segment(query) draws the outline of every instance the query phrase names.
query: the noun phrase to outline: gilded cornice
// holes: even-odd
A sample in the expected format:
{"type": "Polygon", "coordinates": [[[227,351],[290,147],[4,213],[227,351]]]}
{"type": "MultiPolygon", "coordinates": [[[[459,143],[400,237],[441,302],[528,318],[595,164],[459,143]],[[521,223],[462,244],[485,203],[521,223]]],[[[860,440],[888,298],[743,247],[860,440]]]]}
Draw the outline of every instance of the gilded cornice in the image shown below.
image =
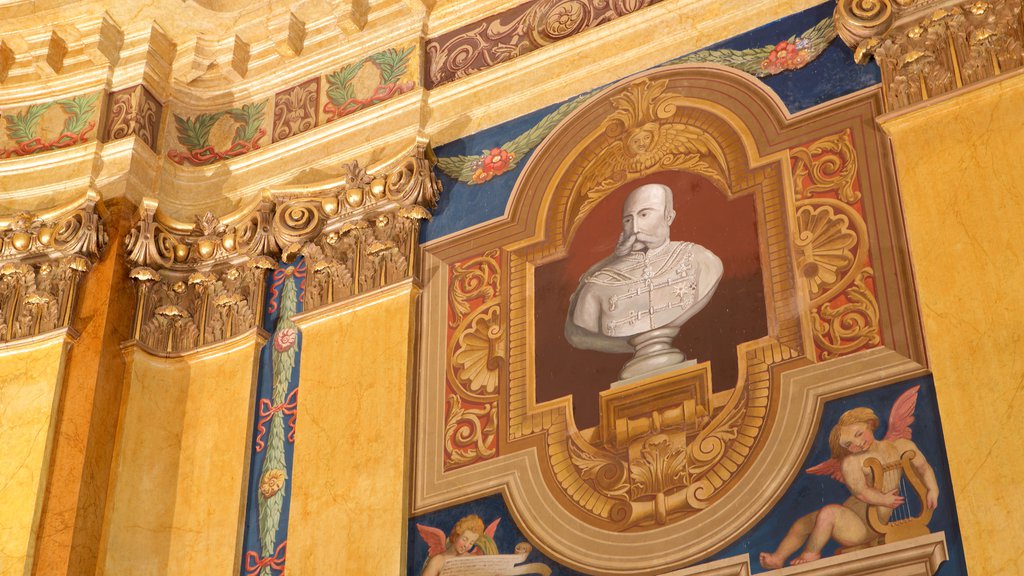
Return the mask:
{"type": "Polygon", "coordinates": [[[158,199],[163,215],[188,222],[208,211],[223,215],[255,203],[264,188],[338,176],[337,166],[354,158],[369,167],[406,149],[419,134],[429,134],[433,142],[448,142],[550,104],[815,4],[812,0],[758,1],[736,10],[708,0],[666,0],[610,22],[432,90],[423,89],[425,39],[514,8],[518,4],[441,2],[429,9],[415,9],[419,1],[370,3],[366,26],[356,33],[340,31],[340,4],[313,8],[302,4],[274,11],[258,2],[234,12],[174,3],[173,11],[159,2],[145,3],[132,15],[119,5],[85,1],[0,21],[0,36],[15,56],[9,77],[0,84],[0,114],[27,114],[32,105],[49,106],[39,129],[23,142],[0,141],[12,154],[0,162],[0,202],[13,207],[0,210],[0,215],[51,203],[46,197],[73,198],[93,186],[105,199],[125,195],[138,204],[145,195],[158,199]],[[382,75],[370,56],[411,48],[405,74],[380,83],[382,98],[373,98],[372,111],[346,105],[343,69],[361,63],[360,84],[382,75]],[[98,42],[106,21],[106,37],[121,42],[121,51],[74,64],[43,74],[46,48],[41,37],[69,23],[96,32],[91,36],[67,34],[69,62],[98,42]],[[206,142],[201,129],[184,145],[179,120],[198,126],[203,115],[217,118],[206,142]],[[92,108],[81,106],[79,116],[65,111],[58,101],[99,95],[92,108]],[[82,130],[62,140],[52,135],[63,123],[81,117],[82,130]],[[256,22],[275,40],[271,43],[246,35],[256,22]],[[184,10],[194,10],[193,23],[175,17],[184,10]],[[18,48],[24,38],[33,38],[32,50],[18,48]],[[232,60],[245,56],[244,43],[249,45],[248,63],[232,60]],[[659,33],[668,26],[678,32],[668,35],[659,33]]]}
{"type": "Polygon", "coordinates": [[[97,210],[98,194],[88,194],[83,202],[40,215],[24,212],[10,219],[0,220],[0,343],[20,340],[71,327],[80,281],[100,255],[107,241],[105,226],[97,210]]]}
{"type": "Polygon", "coordinates": [[[136,222],[126,238],[126,253],[138,291],[133,337],[148,352],[159,355],[178,355],[236,337],[262,325],[265,276],[279,261],[292,262],[302,255],[307,263],[305,310],[311,310],[412,277],[418,248],[419,221],[430,217],[429,210],[435,207],[441,187],[431,168],[436,161],[427,141],[420,141],[413,149],[368,171],[355,161],[344,166],[345,176],[308,185],[271,187],[255,205],[218,219],[211,211],[198,218],[192,226],[161,216],[156,200],[143,201],[136,222]]]}
{"type": "Polygon", "coordinates": [[[841,0],[837,3],[834,20],[838,34],[855,52],[857,63],[865,63],[873,56],[881,70],[886,103],[889,112],[908,108],[925,101],[958,91],[1020,68],[1024,62],[1024,26],[1021,1],[1017,0],[841,0]]]}

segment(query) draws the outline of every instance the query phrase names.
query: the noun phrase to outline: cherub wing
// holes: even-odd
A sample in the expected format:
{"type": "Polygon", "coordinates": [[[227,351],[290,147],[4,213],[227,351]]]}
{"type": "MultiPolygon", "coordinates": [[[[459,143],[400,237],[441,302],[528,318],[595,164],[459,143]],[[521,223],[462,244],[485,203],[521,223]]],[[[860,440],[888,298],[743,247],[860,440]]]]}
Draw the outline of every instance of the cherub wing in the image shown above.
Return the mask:
{"type": "Polygon", "coordinates": [[[894,403],[890,413],[887,432],[884,440],[891,441],[899,439],[911,439],[912,432],[910,427],[915,420],[914,414],[916,407],[917,398],[920,386],[915,386],[902,394],[894,403]]]}
{"type": "Polygon", "coordinates": [[[842,473],[840,459],[832,458],[805,470],[808,473],[825,476],[829,476],[838,481],[845,484],[845,481],[842,473]]]}
{"type": "Polygon", "coordinates": [[[499,517],[492,522],[486,527],[484,532],[489,538],[493,539],[497,527],[500,522],[501,518],[499,517]]]}
{"type": "Polygon", "coordinates": [[[579,178],[578,191],[585,198],[580,211],[581,215],[585,214],[609,191],[623,182],[628,165],[627,152],[624,145],[621,141],[615,141],[601,151],[579,178]]]}
{"type": "Polygon", "coordinates": [[[444,532],[437,528],[417,524],[417,529],[422,538],[427,544],[429,549],[428,556],[432,557],[445,551],[447,538],[444,532]]]}

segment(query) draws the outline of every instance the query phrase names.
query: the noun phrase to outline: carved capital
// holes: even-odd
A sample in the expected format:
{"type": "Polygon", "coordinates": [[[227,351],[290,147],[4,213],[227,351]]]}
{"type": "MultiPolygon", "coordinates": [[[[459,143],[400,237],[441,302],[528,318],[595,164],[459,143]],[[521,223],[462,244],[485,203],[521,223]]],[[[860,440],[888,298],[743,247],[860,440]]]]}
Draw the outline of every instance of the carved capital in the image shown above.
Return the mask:
{"type": "Polygon", "coordinates": [[[155,200],[143,200],[136,222],[126,239],[127,255],[138,292],[134,338],[151,353],[162,355],[180,354],[236,336],[262,325],[262,301],[266,274],[280,260],[306,259],[310,272],[306,282],[305,310],[312,310],[413,276],[418,244],[419,220],[431,218],[428,208],[435,207],[441,185],[431,169],[436,160],[425,141],[405,155],[370,171],[354,162],[344,166],[346,174],[338,180],[314,186],[273,189],[252,209],[221,218],[209,212],[196,218],[192,228],[162,220],[155,200]]]}
{"type": "Polygon", "coordinates": [[[90,194],[83,203],[61,211],[50,217],[39,217],[30,213],[22,213],[5,223],[0,231],[0,343],[29,337],[70,326],[80,282],[102,251],[107,241],[107,234],[102,220],[96,210],[97,196],[90,194]]]}
{"type": "Polygon", "coordinates": [[[929,0],[839,0],[835,13],[837,33],[854,49],[856,62],[865,63],[872,55],[882,72],[882,80],[888,111],[895,111],[1017,69],[1024,64],[1024,26],[1021,19],[1021,2],[1012,0],[943,1],[929,0]]]}

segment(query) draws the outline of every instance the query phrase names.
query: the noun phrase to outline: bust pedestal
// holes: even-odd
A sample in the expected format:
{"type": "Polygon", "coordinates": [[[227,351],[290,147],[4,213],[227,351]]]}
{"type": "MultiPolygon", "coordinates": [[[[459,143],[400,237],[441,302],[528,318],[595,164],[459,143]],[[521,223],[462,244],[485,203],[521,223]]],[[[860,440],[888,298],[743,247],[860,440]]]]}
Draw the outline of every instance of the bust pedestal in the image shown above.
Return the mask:
{"type": "Polygon", "coordinates": [[[680,326],[666,326],[635,335],[627,341],[634,349],[634,357],[624,365],[619,375],[620,380],[612,384],[613,388],[642,377],[654,374],[670,368],[676,368],[695,363],[695,359],[687,362],[686,356],[672,345],[673,340],[679,332],[680,326]]]}

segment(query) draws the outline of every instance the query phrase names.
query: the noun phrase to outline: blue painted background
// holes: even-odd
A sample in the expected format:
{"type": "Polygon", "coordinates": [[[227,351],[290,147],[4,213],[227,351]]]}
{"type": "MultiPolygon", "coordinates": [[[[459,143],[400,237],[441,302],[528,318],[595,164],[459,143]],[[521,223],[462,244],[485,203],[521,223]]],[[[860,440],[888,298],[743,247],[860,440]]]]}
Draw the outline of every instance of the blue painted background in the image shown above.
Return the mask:
{"type": "MultiPolygon", "coordinates": [[[[938,572],[938,576],[963,576],[967,574],[944,446],[933,383],[930,377],[923,377],[905,383],[892,385],[829,402],[825,407],[820,428],[802,470],[829,459],[828,434],[842,413],[854,407],[866,406],[873,409],[883,422],[876,432],[878,438],[884,437],[890,409],[898,396],[916,384],[921,386],[915,413],[916,420],[912,426],[913,439],[934,469],[940,489],[939,504],[929,525],[933,532],[944,531],[950,557],[938,572]]],[[[734,543],[705,561],[710,561],[749,553],[753,573],[763,572],[757,558],[761,551],[773,552],[794,520],[827,504],[840,504],[850,495],[845,486],[830,478],[801,472],[772,511],[753,528],[734,543]]],[[[437,527],[448,533],[460,517],[468,514],[478,514],[486,524],[497,518],[503,518],[495,534],[500,553],[512,553],[516,543],[526,540],[514,524],[501,495],[491,495],[461,505],[412,518],[409,523],[408,575],[418,575],[427,556],[427,547],[416,530],[416,523],[437,527]]],[[[552,568],[552,574],[558,576],[574,576],[580,573],[551,561],[537,550],[537,544],[533,543],[534,549],[529,560],[543,562],[552,568]]],[[[823,557],[833,554],[836,546],[832,542],[824,550],[823,557]]]]}

